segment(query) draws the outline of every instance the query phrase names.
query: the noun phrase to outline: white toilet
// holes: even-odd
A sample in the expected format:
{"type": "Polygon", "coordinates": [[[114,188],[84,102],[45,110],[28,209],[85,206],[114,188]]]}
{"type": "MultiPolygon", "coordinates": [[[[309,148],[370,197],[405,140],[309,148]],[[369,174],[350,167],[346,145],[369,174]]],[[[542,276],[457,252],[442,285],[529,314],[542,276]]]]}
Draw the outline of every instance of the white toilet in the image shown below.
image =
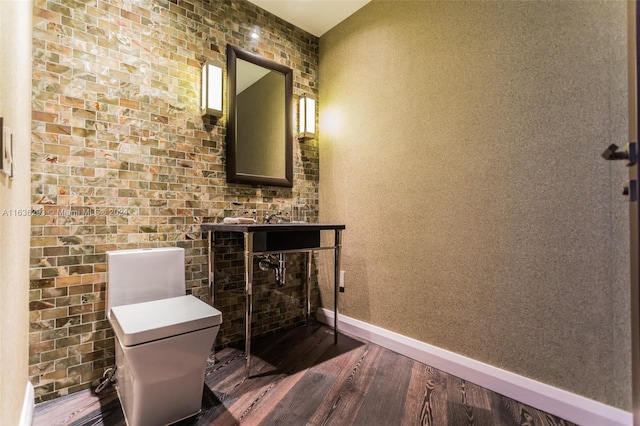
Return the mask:
{"type": "Polygon", "coordinates": [[[185,277],[184,248],[165,248],[107,251],[108,284],[107,289],[107,316],[115,332],[116,340],[116,387],[128,426],[166,425],[173,423],[196,414],[200,411],[204,381],[204,373],[209,355],[221,323],[221,312],[191,295],[185,295],[185,277]]]}

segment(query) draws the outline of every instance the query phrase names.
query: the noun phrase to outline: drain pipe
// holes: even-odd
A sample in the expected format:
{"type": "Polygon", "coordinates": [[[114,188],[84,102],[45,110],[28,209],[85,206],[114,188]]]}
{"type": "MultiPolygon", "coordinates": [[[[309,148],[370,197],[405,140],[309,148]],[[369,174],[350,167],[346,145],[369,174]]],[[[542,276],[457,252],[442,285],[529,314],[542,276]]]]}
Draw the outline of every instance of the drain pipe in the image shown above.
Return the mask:
{"type": "Polygon", "coordinates": [[[260,259],[259,264],[259,268],[264,271],[271,269],[273,269],[275,274],[275,278],[277,285],[281,287],[285,285],[286,269],[286,262],[284,253],[279,253],[277,263],[271,260],[272,255],[264,255],[264,257],[260,259]]]}

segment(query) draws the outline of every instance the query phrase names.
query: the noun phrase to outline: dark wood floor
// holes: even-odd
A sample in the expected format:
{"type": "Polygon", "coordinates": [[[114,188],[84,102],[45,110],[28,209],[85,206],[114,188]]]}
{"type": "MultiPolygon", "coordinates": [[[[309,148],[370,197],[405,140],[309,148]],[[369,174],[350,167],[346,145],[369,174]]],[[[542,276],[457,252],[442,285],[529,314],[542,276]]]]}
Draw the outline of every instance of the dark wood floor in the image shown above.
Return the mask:
{"type": "MultiPolygon", "coordinates": [[[[241,349],[226,348],[216,353],[216,362],[207,368],[201,414],[181,422],[180,426],[197,425],[407,425],[573,425],[565,421],[375,345],[340,335],[338,345],[334,345],[332,330],[324,325],[314,324],[252,342],[252,378],[244,379],[244,355],[241,349]]],[[[36,405],[33,425],[125,425],[123,414],[115,391],[109,387],[97,397],[88,390],[36,405]]]]}

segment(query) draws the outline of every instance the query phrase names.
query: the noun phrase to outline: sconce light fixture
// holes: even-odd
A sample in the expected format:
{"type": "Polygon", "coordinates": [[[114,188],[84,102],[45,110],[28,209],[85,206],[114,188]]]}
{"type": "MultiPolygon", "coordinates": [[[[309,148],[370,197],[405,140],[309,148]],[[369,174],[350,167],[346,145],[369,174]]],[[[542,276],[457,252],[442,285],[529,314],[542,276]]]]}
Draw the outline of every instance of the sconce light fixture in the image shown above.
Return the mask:
{"type": "Polygon", "coordinates": [[[306,96],[306,94],[299,98],[299,104],[298,113],[299,111],[298,123],[299,129],[298,128],[299,138],[304,139],[310,139],[315,137],[315,100],[306,96]]]}
{"type": "Polygon", "coordinates": [[[222,90],[223,86],[222,79],[222,70],[221,68],[210,63],[205,63],[202,68],[201,83],[201,112],[202,116],[208,115],[220,118],[222,115],[222,90]]]}

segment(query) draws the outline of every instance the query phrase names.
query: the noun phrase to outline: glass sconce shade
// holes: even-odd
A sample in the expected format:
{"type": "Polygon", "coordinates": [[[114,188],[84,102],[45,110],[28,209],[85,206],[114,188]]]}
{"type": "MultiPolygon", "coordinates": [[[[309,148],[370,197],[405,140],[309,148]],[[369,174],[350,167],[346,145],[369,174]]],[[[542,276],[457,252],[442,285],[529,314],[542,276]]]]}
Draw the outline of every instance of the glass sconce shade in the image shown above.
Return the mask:
{"type": "Polygon", "coordinates": [[[208,115],[218,117],[222,117],[222,90],[223,86],[222,79],[222,70],[221,68],[209,63],[205,63],[202,68],[201,83],[201,113],[203,116],[208,115]]]}
{"type": "Polygon", "coordinates": [[[298,122],[299,130],[298,128],[299,137],[304,139],[309,138],[315,138],[315,100],[304,95],[299,98],[299,106],[298,110],[299,112],[298,122]]]}

